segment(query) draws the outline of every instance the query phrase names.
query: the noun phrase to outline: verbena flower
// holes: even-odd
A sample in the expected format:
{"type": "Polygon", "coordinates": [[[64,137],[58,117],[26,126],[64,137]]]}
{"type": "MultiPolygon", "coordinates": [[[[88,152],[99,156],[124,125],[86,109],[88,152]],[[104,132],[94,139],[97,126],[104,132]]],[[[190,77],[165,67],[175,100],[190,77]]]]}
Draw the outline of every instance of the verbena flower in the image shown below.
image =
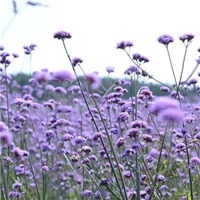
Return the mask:
{"type": "Polygon", "coordinates": [[[86,81],[87,81],[89,86],[93,89],[97,89],[100,85],[101,84],[101,80],[97,73],[93,72],[93,73],[86,74],[86,81]]]}
{"type": "Polygon", "coordinates": [[[123,50],[128,47],[132,47],[133,45],[133,43],[129,41],[122,41],[118,43],[117,42],[116,48],[119,49],[123,49],[123,50]]]}
{"type": "Polygon", "coordinates": [[[136,66],[130,66],[129,68],[125,70],[124,74],[131,75],[133,73],[140,74],[140,71],[138,67],[136,66]]]}
{"type": "Polygon", "coordinates": [[[185,34],[179,37],[179,39],[183,42],[188,41],[186,42],[190,42],[194,37],[194,35],[192,34],[185,34]]]}
{"type": "Polygon", "coordinates": [[[143,63],[149,62],[149,59],[137,53],[136,53],[132,55],[133,60],[137,61],[138,62],[145,62],[143,63]]]}
{"type": "Polygon", "coordinates": [[[71,63],[73,67],[74,67],[79,64],[83,62],[81,58],[76,57],[72,59],[71,63]]]}
{"type": "Polygon", "coordinates": [[[11,132],[10,132],[8,127],[7,126],[4,122],[0,122],[0,140],[2,144],[11,144],[13,140],[13,138],[11,132]]]}
{"type": "Polygon", "coordinates": [[[109,67],[106,67],[106,71],[109,73],[110,73],[114,72],[115,68],[111,66],[107,66],[109,67]]]}
{"type": "Polygon", "coordinates": [[[31,54],[34,49],[35,51],[35,47],[37,47],[37,45],[36,44],[32,44],[28,46],[23,46],[23,47],[25,51],[24,52],[26,55],[30,55],[31,54]]]}
{"type": "Polygon", "coordinates": [[[159,116],[162,121],[175,122],[181,122],[183,119],[183,114],[181,110],[182,109],[178,109],[168,108],[169,109],[164,109],[160,114],[160,116],[159,116]]]}
{"type": "Polygon", "coordinates": [[[168,97],[158,97],[160,98],[156,98],[153,103],[152,103],[150,107],[150,111],[153,113],[158,113],[166,109],[166,108],[179,109],[180,109],[180,106],[178,101],[168,97]]]}
{"type": "Polygon", "coordinates": [[[200,62],[200,58],[199,56],[196,60],[196,61],[199,66],[200,62]]]}
{"type": "Polygon", "coordinates": [[[158,38],[158,42],[166,46],[168,46],[170,42],[171,44],[174,40],[172,36],[165,34],[163,35],[162,35],[158,38]]]}
{"type": "Polygon", "coordinates": [[[195,167],[196,166],[200,166],[200,158],[196,157],[194,157],[190,159],[190,161],[191,165],[195,167]]]}
{"type": "Polygon", "coordinates": [[[54,33],[53,37],[57,39],[63,39],[61,40],[70,39],[72,37],[70,33],[65,31],[59,31],[55,33],[54,33]]]}
{"type": "Polygon", "coordinates": [[[51,78],[53,81],[63,82],[68,81],[73,81],[75,78],[74,77],[69,71],[65,70],[57,70],[59,71],[50,72],[51,78]]]}

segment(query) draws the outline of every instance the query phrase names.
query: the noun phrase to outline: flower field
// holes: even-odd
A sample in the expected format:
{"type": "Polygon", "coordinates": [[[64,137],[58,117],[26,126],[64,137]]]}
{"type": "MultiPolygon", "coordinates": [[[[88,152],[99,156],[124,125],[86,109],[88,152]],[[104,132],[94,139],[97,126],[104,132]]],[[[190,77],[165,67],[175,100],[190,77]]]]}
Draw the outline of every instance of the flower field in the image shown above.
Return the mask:
{"type": "MultiPolygon", "coordinates": [[[[17,199],[32,200],[92,200],[96,199],[107,200],[196,200],[200,199],[199,185],[200,181],[200,111],[198,79],[193,78],[193,75],[198,74],[198,67],[200,63],[200,57],[196,59],[196,65],[191,69],[191,73],[183,81],[183,75],[189,47],[194,38],[193,34],[183,34],[177,42],[182,42],[185,49],[180,75],[175,74],[173,63],[169,49],[173,47],[174,38],[169,35],[158,36],[158,41],[166,50],[169,61],[169,66],[174,79],[174,84],[166,84],[155,78],[143,69],[143,65],[148,65],[149,59],[137,53],[131,53],[135,46],[129,41],[121,41],[115,47],[130,60],[131,65],[124,70],[123,78],[115,81],[105,88],[97,72],[85,73],[80,64],[85,61],[78,57],[71,57],[66,45],[68,41],[73,42],[71,33],[60,31],[54,34],[52,40],[56,39],[66,53],[66,59],[71,67],[72,72],[65,70],[51,72],[47,69],[31,73],[28,82],[22,86],[7,73],[7,69],[18,57],[17,53],[12,54],[5,51],[4,47],[0,45],[0,105],[0,180],[1,200],[17,199]],[[144,80],[151,80],[158,84],[164,95],[160,96],[152,92],[144,80]],[[82,70],[83,80],[78,76],[77,69],[82,70]]],[[[32,56],[32,51],[36,51],[38,47],[34,44],[24,47],[25,56],[32,56]]],[[[114,72],[114,66],[106,68],[109,78],[114,72]]]]}

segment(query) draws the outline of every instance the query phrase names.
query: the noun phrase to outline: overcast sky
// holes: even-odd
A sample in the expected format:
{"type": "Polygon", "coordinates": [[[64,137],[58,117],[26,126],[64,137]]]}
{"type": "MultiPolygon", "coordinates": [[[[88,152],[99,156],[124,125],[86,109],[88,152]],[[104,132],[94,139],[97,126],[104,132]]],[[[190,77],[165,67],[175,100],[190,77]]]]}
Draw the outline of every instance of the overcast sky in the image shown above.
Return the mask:
{"type": "Polygon", "coordinates": [[[53,39],[53,33],[60,30],[64,30],[72,33],[72,38],[66,42],[72,57],[81,57],[83,60],[83,67],[86,72],[99,71],[100,75],[105,75],[107,66],[114,66],[116,71],[115,76],[120,76],[124,77],[123,73],[132,64],[124,52],[115,48],[117,43],[123,40],[129,40],[135,43],[131,53],[139,53],[149,58],[150,63],[144,65],[144,69],[146,70],[156,78],[165,82],[173,79],[172,77],[166,51],[163,45],[157,43],[157,38],[163,34],[169,34],[174,37],[175,42],[169,46],[176,71],[179,74],[183,56],[184,47],[181,41],[177,40],[179,36],[188,33],[194,34],[195,38],[190,47],[186,64],[187,69],[184,78],[195,65],[195,60],[198,56],[196,49],[200,47],[199,16],[199,0],[170,0],[166,1],[160,0],[50,0],[38,1],[45,5],[35,7],[26,5],[25,0],[16,0],[18,12],[15,16],[12,9],[12,0],[0,0],[0,44],[4,46],[6,51],[19,53],[20,58],[8,68],[10,72],[15,72],[19,71],[28,72],[29,68],[27,59],[23,55],[23,46],[34,43],[38,46],[33,54],[32,63],[33,71],[39,70],[43,68],[47,68],[51,71],[59,69],[66,69],[71,70],[63,49],[61,41],[53,39]]]}

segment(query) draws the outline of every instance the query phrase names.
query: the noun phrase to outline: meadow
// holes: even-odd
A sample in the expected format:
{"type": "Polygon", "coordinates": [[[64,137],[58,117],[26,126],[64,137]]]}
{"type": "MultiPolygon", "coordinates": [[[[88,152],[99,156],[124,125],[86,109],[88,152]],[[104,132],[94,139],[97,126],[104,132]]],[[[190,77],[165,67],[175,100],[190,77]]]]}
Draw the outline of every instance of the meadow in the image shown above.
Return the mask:
{"type": "MultiPolygon", "coordinates": [[[[200,63],[200,56],[195,60],[196,64],[191,70],[190,74],[183,81],[183,75],[187,58],[187,53],[190,45],[195,38],[194,34],[184,34],[176,41],[169,35],[161,35],[157,40],[166,50],[166,55],[169,59],[169,67],[174,78],[173,84],[166,84],[155,78],[142,68],[147,65],[150,59],[138,53],[132,53],[134,46],[131,41],[122,41],[116,44],[116,48],[133,63],[122,74],[126,79],[120,78],[112,82],[110,78],[115,71],[114,67],[107,67],[107,87],[97,72],[85,73],[81,65],[85,61],[78,57],[71,57],[70,52],[66,44],[73,41],[72,35],[65,31],[59,31],[53,34],[52,39],[57,41],[66,53],[66,59],[71,66],[72,72],[65,70],[50,71],[45,69],[31,73],[26,83],[22,85],[7,72],[7,68],[18,59],[19,54],[6,52],[4,47],[0,46],[0,147],[0,200],[16,199],[31,200],[92,200],[96,199],[107,200],[200,200],[199,184],[200,180],[200,105],[199,101],[200,87],[193,75],[198,74],[198,67],[200,63]],[[180,75],[175,74],[173,63],[169,49],[174,47],[172,42],[182,42],[184,50],[183,59],[180,75]],[[158,84],[163,95],[159,96],[150,89],[145,80],[150,80],[158,84]],[[82,71],[82,79],[77,73],[77,69],[82,71]]],[[[23,46],[25,55],[31,57],[33,51],[37,51],[37,45],[23,46]]]]}

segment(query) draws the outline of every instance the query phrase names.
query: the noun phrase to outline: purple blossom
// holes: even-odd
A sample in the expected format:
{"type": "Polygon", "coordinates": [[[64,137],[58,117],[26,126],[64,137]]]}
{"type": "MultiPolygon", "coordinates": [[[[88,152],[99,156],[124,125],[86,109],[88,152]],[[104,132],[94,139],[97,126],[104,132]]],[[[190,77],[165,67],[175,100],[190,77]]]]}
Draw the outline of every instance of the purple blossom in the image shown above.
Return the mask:
{"type": "Polygon", "coordinates": [[[166,181],[166,179],[163,175],[159,174],[156,176],[157,181],[166,181]]]}
{"type": "Polygon", "coordinates": [[[18,182],[15,182],[12,186],[13,190],[16,190],[21,188],[22,187],[22,183],[18,182]]]}
{"type": "Polygon", "coordinates": [[[128,113],[129,112],[122,112],[118,113],[117,117],[117,121],[120,122],[124,122],[128,120],[130,116],[128,113]]]}
{"type": "Polygon", "coordinates": [[[161,85],[160,90],[164,92],[168,92],[169,94],[170,90],[167,86],[162,86],[161,85]]]}
{"type": "Polygon", "coordinates": [[[185,42],[187,39],[187,42],[190,42],[194,37],[194,35],[192,34],[185,34],[179,37],[179,39],[183,42],[185,42]]]}
{"type": "Polygon", "coordinates": [[[166,46],[168,46],[168,44],[173,42],[174,40],[170,35],[164,34],[165,35],[161,35],[158,39],[158,42],[166,46]]]}
{"type": "Polygon", "coordinates": [[[83,62],[81,58],[76,57],[72,59],[71,63],[73,67],[74,67],[79,64],[83,62]]]}
{"type": "Polygon", "coordinates": [[[166,109],[164,109],[160,114],[160,116],[159,116],[162,121],[175,122],[181,122],[183,119],[183,114],[181,110],[182,109],[178,109],[168,108],[166,109]]]}
{"type": "Polygon", "coordinates": [[[141,130],[140,130],[137,128],[132,128],[127,131],[127,135],[130,137],[136,137],[140,135],[142,133],[141,130]]]}
{"type": "Polygon", "coordinates": [[[101,80],[97,73],[93,72],[93,73],[86,74],[86,81],[87,81],[89,86],[93,89],[97,89],[100,85],[101,84],[101,80]]]}
{"type": "Polygon", "coordinates": [[[55,33],[54,33],[53,37],[57,39],[65,40],[66,39],[70,39],[71,38],[71,34],[68,32],[63,31],[59,31],[55,33]]]}
{"type": "Polygon", "coordinates": [[[178,101],[168,97],[159,97],[158,99],[157,97],[150,107],[150,111],[153,113],[158,113],[166,109],[166,108],[179,109],[180,109],[180,106],[178,101]]]}
{"type": "Polygon", "coordinates": [[[138,62],[145,62],[143,63],[149,62],[149,59],[137,53],[136,53],[132,55],[133,60],[136,60],[138,62]]]}
{"type": "Polygon", "coordinates": [[[52,80],[55,81],[62,82],[69,81],[73,81],[75,78],[74,77],[69,71],[65,70],[58,70],[60,71],[55,71],[50,73],[51,77],[52,80]]]}
{"type": "Polygon", "coordinates": [[[120,147],[124,145],[126,141],[125,140],[125,139],[121,137],[119,138],[118,139],[115,144],[116,144],[117,147],[120,147]]]}
{"type": "Polygon", "coordinates": [[[191,78],[193,79],[190,79],[187,83],[188,86],[193,85],[194,85],[199,81],[195,78],[191,78]]]}
{"type": "Polygon", "coordinates": [[[109,73],[115,72],[114,71],[115,68],[111,66],[107,66],[109,67],[106,67],[106,71],[109,73]]]}
{"type": "Polygon", "coordinates": [[[13,138],[11,132],[10,132],[8,127],[7,126],[4,122],[0,122],[0,139],[1,143],[6,144],[11,144],[13,140],[13,138]]]}
{"type": "Polygon", "coordinates": [[[195,167],[195,166],[199,166],[200,164],[200,158],[196,157],[194,157],[190,159],[190,161],[191,165],[195,167]]]}
{"type": "Polygon", "coordinates": [[[133,45],[133,43],[129,41],[122,41],[118,43],[117,42],[116,48],[119,49],[123,49],[123,50],[127,47],[132,47],[133,45]]]}
{"type": "Polygon", "coordinates": [[[196,60],[196,61],[199,66],[200,62],[200,58],[199,56],[196,60]]]}
{"type": "Polygon", "coordinates": [[[131,75],[133,73],[139,74],[140,72],[139,68],[136,66],[130,66],[129,68],[125,70],[124,74],[131,75]]]}
{"type": "Polygon", "coordinates": [[[0,51],[3,51],[4,49],[4,48],[1,44],[0,46],[0,51]]]}
{"type": "Polygon", "coordinates": [[[30,55],[31,54],[34,49],[35,51],[35,47],[37,47],[37,45],[36,44],[32,44],[28,46],[23,46],[23,47],[25,51],[24,52],[26,55],[30,55]]]}

